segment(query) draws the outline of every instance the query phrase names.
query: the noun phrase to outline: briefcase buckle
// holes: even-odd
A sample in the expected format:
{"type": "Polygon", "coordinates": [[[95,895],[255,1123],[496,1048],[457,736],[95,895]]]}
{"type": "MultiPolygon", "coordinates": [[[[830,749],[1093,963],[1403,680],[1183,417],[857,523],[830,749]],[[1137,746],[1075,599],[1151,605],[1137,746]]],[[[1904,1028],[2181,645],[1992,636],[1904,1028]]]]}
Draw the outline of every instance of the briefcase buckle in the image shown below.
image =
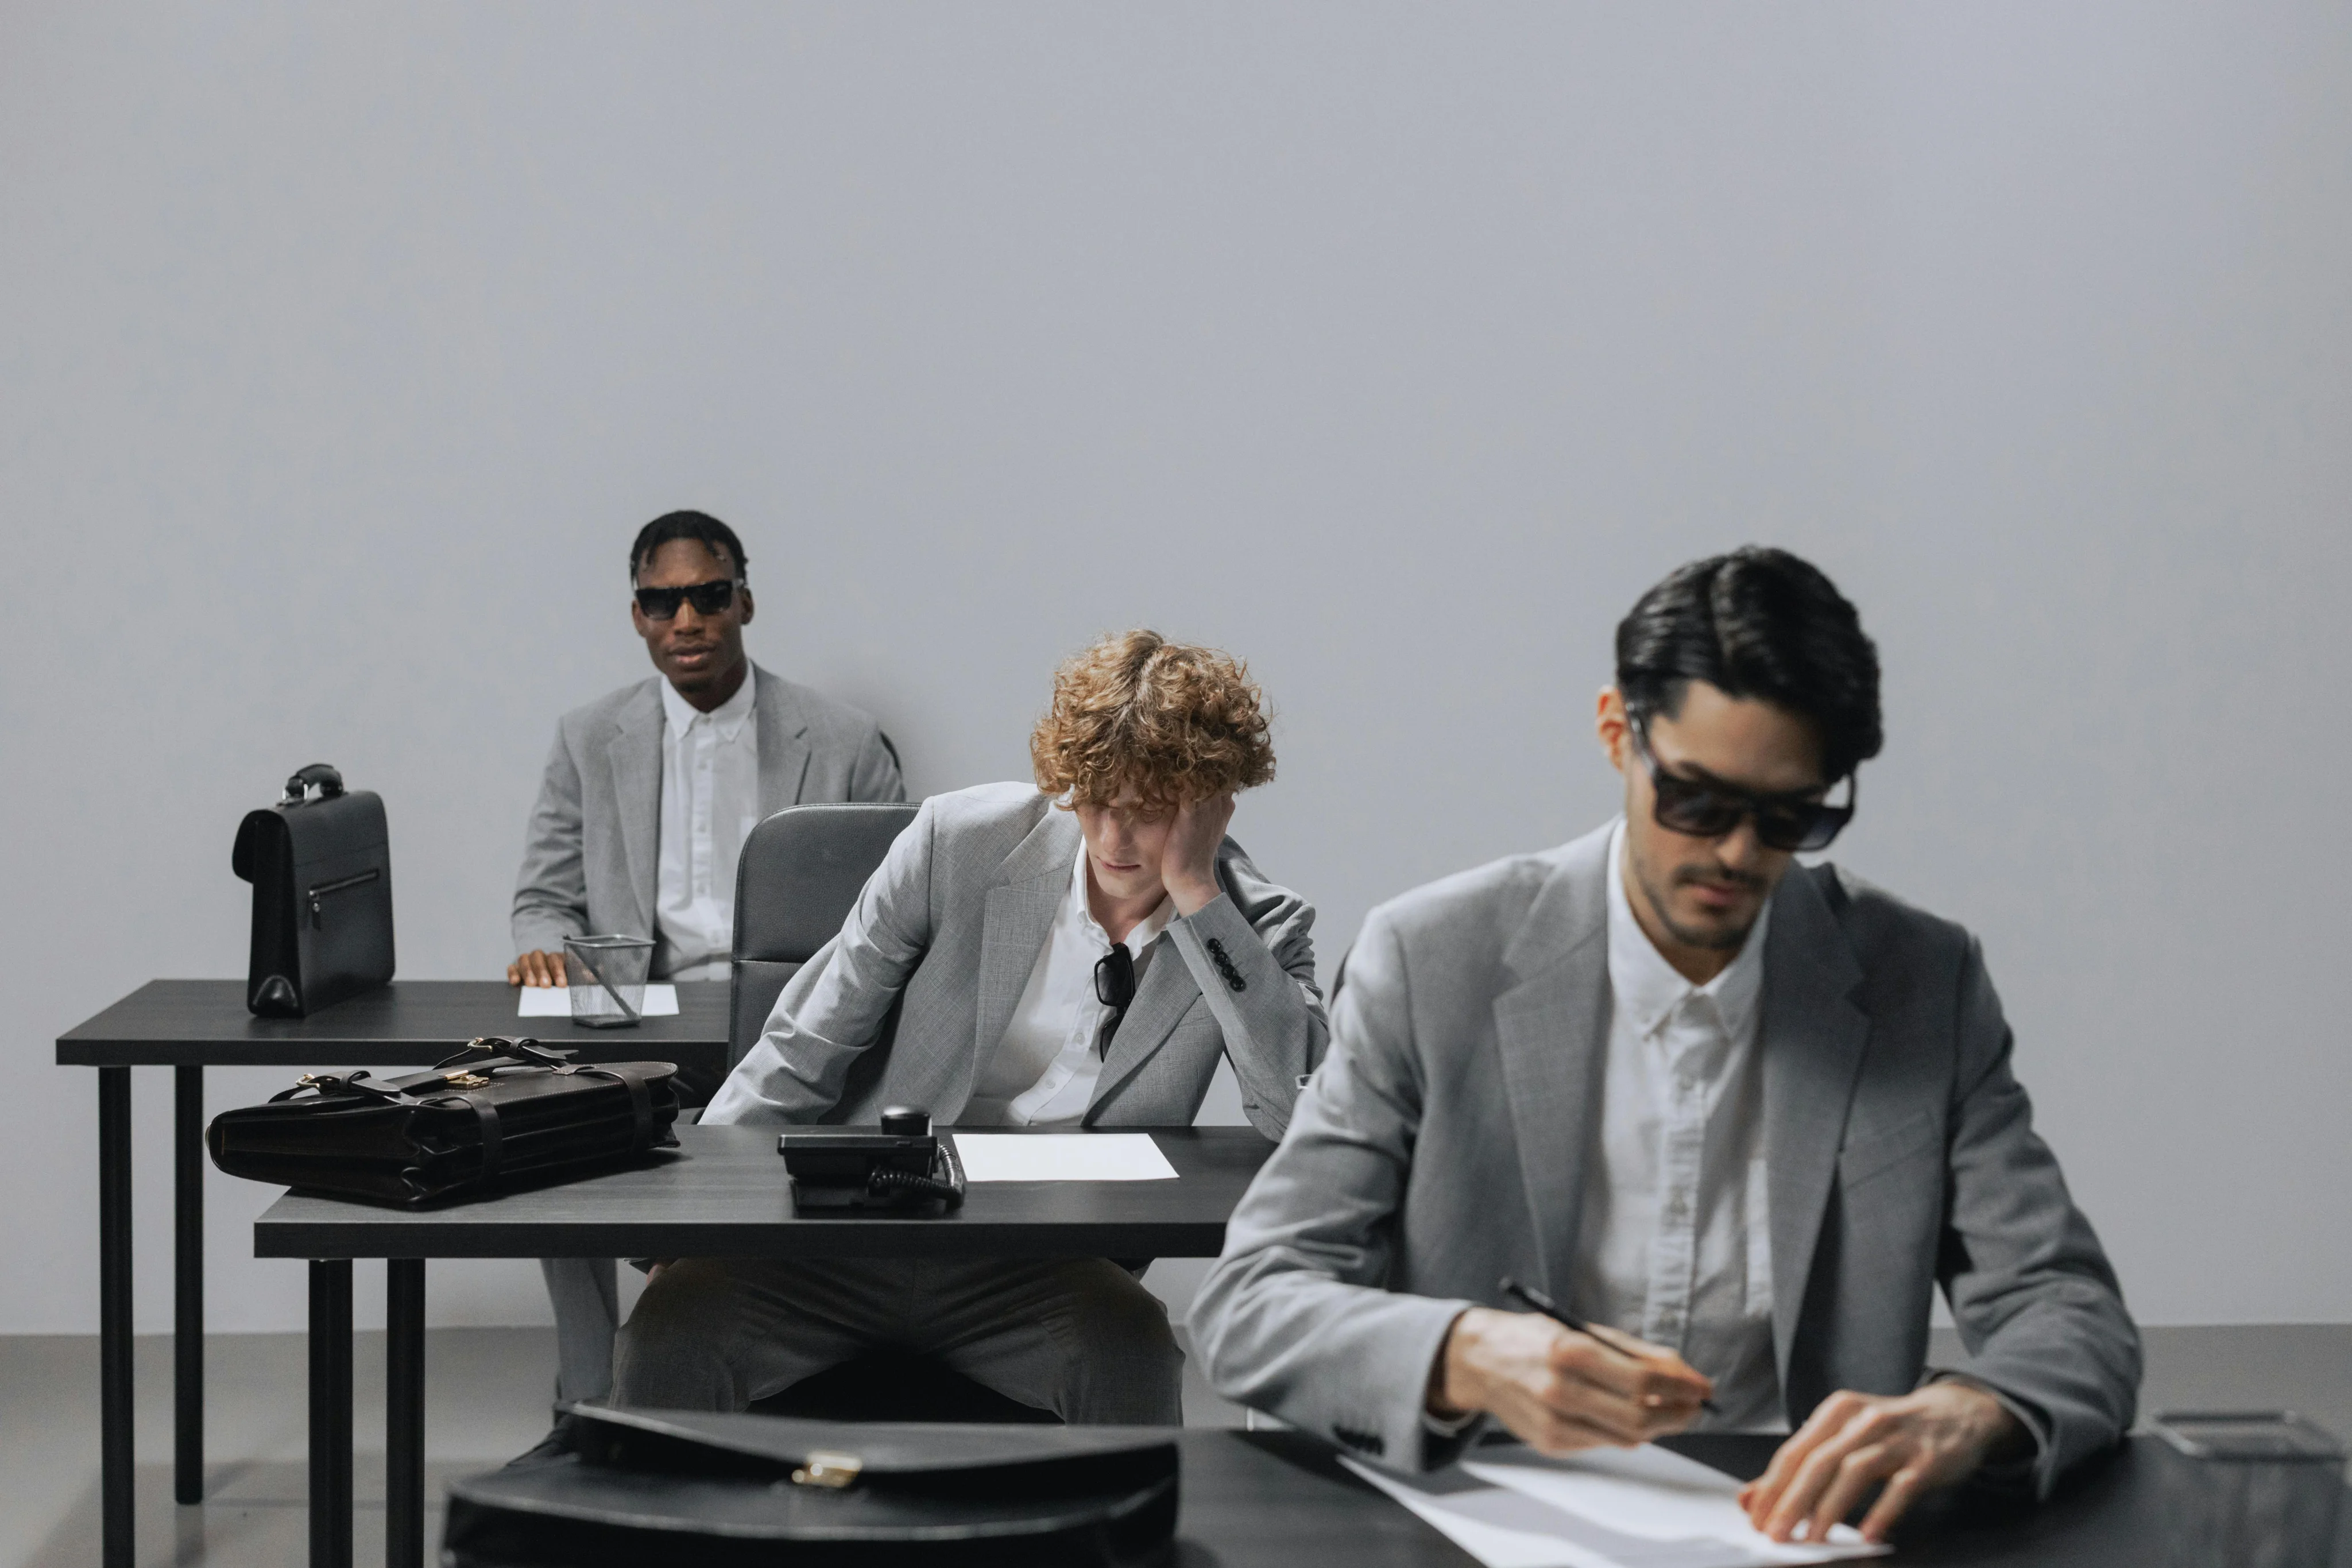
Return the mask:
{"type": "Polygon", "coordinates": [[[444,1074],[444,1082],[452,1087],[465,1089],[475,1089],[488,1086],[493,1082],[489,1077],[464,1071],[459,1071],[444,1074]]]}
{"type": "Polygon", "coordinates": [[[862,1470],[862,1460],[856,1456],[836,1452],[815,1451],[808,1454],[803,1466],[793,1470],[791,1479],[795,1485],[837,1490],[850,1486],[857,1479],[862,1470]]]}

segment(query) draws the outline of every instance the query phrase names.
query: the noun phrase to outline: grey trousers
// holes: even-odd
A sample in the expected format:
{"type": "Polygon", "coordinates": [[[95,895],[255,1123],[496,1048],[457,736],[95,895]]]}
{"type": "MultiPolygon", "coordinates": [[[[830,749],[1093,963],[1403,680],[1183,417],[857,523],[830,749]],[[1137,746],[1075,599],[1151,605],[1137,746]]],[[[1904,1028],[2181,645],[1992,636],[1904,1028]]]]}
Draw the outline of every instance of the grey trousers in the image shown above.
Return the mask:
{"type": "Polygon", "coordinates": [[[614,1376],[614,1345],[618,1319],[616,1267],[612,1259],[541,1259],[541,1263],[555,1316],[559,1358],[556,1396],[559,1402],[604,1402],[610,1397],[614,1376]]]}
{"type": "Polygon", "coordinates": [[[1181,1360],[1162,1304],[1129,1272],[1108,1260],[680,1260],[653,1278],[618,1338],[614,1403],[621,1406],[736,1411],[876,1345],[903,1346],[936,1358],[980,1384],[1075,1424],[1181,1425],[1181,1360]]]}

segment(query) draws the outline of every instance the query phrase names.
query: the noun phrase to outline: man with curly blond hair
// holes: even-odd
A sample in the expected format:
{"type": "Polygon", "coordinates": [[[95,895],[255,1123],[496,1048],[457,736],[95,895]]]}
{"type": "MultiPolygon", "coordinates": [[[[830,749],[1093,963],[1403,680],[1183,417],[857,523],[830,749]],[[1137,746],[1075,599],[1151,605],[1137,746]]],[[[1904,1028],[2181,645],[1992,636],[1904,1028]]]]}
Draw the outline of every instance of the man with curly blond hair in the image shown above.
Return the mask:
{"type": "MultiPolygon", "coordinates": [[[[1275,765],[1263,695],[1229,655],[1138,631],[1101,642],[1063,665],[1031,745],[1035,782],[985,785],[929,798],[868,882],[838,936],[785,986],[760,1042],[733,1071],[703,1117],[707,1123],[874,1123],[886,1103],[923,1107],[942,1125],[1160,1126],[1191,1124],[1222,1059],[1232,1061],[1251,1123],[1278,1139],[1328,1037],[1310,942],[1312,906],[1265,877],[1226,832],[1238,792],[1271,779],[1275,765]]],[[[1160,1304],[1138,1281],[1139,1267],[1096,1260],[684,1260],[657,1270],[620,1339],[616,1403],[670,1408],[739,1409],[880,1343],[936,1356],[979,1383],[1071,1422],[1180,1424],[1181,1357],[1160,1304]]]]}

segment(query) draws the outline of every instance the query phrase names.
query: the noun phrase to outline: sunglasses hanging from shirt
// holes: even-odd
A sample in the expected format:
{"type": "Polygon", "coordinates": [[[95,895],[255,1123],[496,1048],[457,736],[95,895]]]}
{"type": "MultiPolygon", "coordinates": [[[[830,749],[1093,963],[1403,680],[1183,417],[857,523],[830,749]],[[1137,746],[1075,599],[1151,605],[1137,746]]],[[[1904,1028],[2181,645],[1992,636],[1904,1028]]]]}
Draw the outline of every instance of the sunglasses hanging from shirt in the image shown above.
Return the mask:
{"type": "Polygon", "coordinates": [[[636,603],[649,620],[668,621],[677,615],[682,603],[690,603],[698,614],[708,616],[723,612],[733,603],[737,580],[726,579],[679,587],[638,587],[635,593],[636,603]]]}
{"type": "Polygon", "coordinates": [[[1098,1001],[1111,1012],[1097,1037],[1097,1052],[1107,1059],[1112,1039],[1137,991],[1137,977],[1133,958],[1125,944],[1113,944],[1108,953],[1097,963],[1092,975],[1098,1001]]]}

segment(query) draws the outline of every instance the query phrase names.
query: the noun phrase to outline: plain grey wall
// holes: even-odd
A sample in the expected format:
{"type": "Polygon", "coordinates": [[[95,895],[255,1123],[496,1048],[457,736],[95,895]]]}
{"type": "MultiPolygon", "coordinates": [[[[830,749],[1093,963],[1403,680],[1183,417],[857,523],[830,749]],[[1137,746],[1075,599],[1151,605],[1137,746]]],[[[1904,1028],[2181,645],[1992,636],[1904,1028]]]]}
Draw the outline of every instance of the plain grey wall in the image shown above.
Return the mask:
{"type": "MultiPolygon", "coordinates": [[[[557,712],[644,673],[624,612],[625,541],[659,510],[707,507],[749,540],[761,660],[881,715],[921,792],[1017,775],[1053,661],[1098,632],[1142,622],[1245,654],[1279,705],[1280,781],[1245,802],[1235,829],[1270,872],[1318,901],[1332,957],[1375,900],[1451,869],[1572,835],[1612,807],[1588,724],[1615,618],[1674,563],[1752,538],[1811,554],[1858,601],[1885,657],[1889,740],[1839,858],[1983,935],[2042,1121],[2145,1317],[2160,1322],[2352,1319],[2342,945],[2347,566],[2352,566],[2352,11],[2335,5],[1623,6],[131,5],[0,6],[0,514],[7,528],[1,951],[10,1035],[0,1332],[95,1327],[93,1075],[51,1064],[54,1035],[151,976],[241,974],[247,892],[227,871],[233,827],[298,764],[324,758],[389,802],[404,976],[496,974],[523,821],[557,712]]],[[[259,1187],[210,1181],[213,1322],[257,1330],[299,1323],[300,1268],[248,1257],[259,1187]]],[[[139,1322],[168,1326],[167,1077],[139,1075],[139,1322]]],[[[543,1311],[528,1265],[436,1268],[436,1318],[526,1322],[543,1311]]],[[[280,1071],[215,1071],[215,1109],[280,1086],[280,1071]]]]}

